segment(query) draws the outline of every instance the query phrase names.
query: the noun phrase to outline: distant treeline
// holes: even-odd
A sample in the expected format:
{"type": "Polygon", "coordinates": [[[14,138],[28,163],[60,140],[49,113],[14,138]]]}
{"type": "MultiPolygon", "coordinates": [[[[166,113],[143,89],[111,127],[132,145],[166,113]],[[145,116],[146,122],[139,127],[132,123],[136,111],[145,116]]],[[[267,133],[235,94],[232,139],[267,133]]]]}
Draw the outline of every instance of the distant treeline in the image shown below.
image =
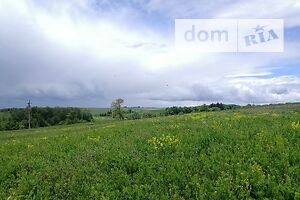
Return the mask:
{"type": "MultiPolygon", "coordinates": [[[[238,108],[242,107],[241,106],[233,104],[213,103],[209,105],[204,104],[204,105],[190,107],[184,106],[186,107],[181,107],[175,106],[166,108],[160,112],[153,112],[145,110],[146,111],[138,110],[140,111],[135,110],[135,108],[139,108],[140,109],[142,107],[134,107],[128,108],[130,107],[124,107],[123,111],[124,119],[134,120],[135,119],[149,118],[161,116],[177,115],[186,114],[194,112],[209,112],[227,110],[232,110],[238,108]]],[[[109,111],[96,115],[96,116],[105,117],[112,117],[112,113],[110,109],[109,111]]]]}
{"type": "MultiPolygon", "coordinates": [[[[31,114],[31,128],[43,127],[61,124],[72,124],[85,121],[90,121],[93,119],[92,115],[90,111],[78,108],[71,108],[73,107],[66,108],[54,107],[56,108],[44,107],[32,107],[30,112],[31,114]]],[[[23,129],[28,128],[28,109],[22,108],[12,108],[10,109],[4,109],[0,110],[0,130],[10,130],[23,129]]]]}
{"type": "MultiPolygon", "coordinates": [[[[141,107],[134,107],[130,108],[128,107],[124,107],[123,111],[124,119],[131,120],[147,118],[150,118],[159,116],[163,116],[162,113],[154,113],[150,111],[146,111],[141,110],[141,107]],[[135,110],[137,108],[140,110],[135,110]]],[[[113,111],[109,110],[106,112],[97,114],[96,117],[112,117],[112,112],[113,111]]]]}
{"type": "Polygon", "coordinates": [[[209,105],[207,105],[205,104],[200,106],[186,107],[179,107],[175,106],[166,108],[164,114],[167,115],[175,115],[186,114],[194,112],[208,112],[226,110],[230,110],[242,107],[238,105],[230,104],[217,103],[213,103],[209,105]]]}

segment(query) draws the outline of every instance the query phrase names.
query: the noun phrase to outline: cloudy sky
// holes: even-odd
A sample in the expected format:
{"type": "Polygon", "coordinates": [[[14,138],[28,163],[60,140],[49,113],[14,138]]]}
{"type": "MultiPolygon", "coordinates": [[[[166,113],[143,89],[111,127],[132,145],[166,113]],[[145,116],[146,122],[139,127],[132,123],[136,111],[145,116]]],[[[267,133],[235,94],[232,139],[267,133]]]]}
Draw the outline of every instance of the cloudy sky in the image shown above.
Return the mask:
{"type": "Polygon", "coordinates": [[[300,101],[300,0],[251,0],[247,1],[237,0],[135,0],[0,0],[0,107],[26,106],[26,100],[31,99],[34,105],[49,106],[108,107],[113,99],[123,97],[127,106],[152,106],[193,105],[219,101],[227,103],[268,103],[300,101]],[[280,18],[285,20],[285,53],[178,53],[174,47],[174,21],[183,18],[280,18]]]}

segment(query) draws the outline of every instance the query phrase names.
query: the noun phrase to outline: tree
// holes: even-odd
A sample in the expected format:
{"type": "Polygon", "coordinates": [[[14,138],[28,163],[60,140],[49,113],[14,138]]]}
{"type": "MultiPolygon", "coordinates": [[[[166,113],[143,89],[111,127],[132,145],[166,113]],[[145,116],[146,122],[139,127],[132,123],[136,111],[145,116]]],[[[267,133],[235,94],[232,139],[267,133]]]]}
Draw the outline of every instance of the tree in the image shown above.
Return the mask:
{"type": "Polygon", "coordinates": [[[112,117],[117,119],[122,120],[124,119],[124,116],[122,106],[124,102],[124,100],[120,98],[116,99],[115,101],[113,101],[111,105],[112,117]]]}

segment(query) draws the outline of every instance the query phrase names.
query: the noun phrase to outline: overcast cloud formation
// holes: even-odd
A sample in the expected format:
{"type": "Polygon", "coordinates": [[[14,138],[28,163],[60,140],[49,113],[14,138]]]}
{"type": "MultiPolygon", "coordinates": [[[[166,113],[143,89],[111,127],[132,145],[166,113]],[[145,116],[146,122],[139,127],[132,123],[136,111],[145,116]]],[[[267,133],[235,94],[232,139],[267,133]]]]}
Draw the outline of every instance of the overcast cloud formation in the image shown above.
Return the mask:
{"type": "Polygon", "coordinates": [[[28,99],[32,100],[34,105],[47,106],[107,107],[114,98],[123,97],[128,106],[153,106],[192,105],[220,101],[227,103],[268,103],[300,101],[300,37],[300,0],[253,0],[249,1],[223,0],[208,1],[200,0],[169,0],[131,0],[125,1],[111,0],[0,0],[0,107],[25,106],[28,99]],[[283,18],[285,22],[285,53],[211,53],[203,54],[189,52],[180,54],[174,50],[174,22],[175,18],[283,18]]]}

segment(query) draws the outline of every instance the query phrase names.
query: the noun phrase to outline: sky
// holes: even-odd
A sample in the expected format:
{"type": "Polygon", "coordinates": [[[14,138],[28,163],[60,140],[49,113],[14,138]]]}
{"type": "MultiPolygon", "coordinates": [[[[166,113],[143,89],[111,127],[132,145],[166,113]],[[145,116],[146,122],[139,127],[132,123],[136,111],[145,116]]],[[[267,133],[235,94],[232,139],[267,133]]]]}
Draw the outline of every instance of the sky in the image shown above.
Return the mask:
{"type": "Polygon", "coordinates": [[[146,106],[161,107],[177,105],[197,105],[205,103],[218,102],[242,104],[257,104],[295,102],[300,102],[300,0],[294,0],[205,0],[94,0],[0,0],[0,108],[11,107],[25,107],[29,98],[35,106],[69,106],[92,107],[108,107],[115,98],[124,98],[126,106],[146,106]],[[244,19],[267,18],[284,19],[285,27],[284,52],[278,53],[213,53],[177,52],[174,46],[174,29],[175,19],[206,19],[208,18],[237,18],[244,19]]]}

